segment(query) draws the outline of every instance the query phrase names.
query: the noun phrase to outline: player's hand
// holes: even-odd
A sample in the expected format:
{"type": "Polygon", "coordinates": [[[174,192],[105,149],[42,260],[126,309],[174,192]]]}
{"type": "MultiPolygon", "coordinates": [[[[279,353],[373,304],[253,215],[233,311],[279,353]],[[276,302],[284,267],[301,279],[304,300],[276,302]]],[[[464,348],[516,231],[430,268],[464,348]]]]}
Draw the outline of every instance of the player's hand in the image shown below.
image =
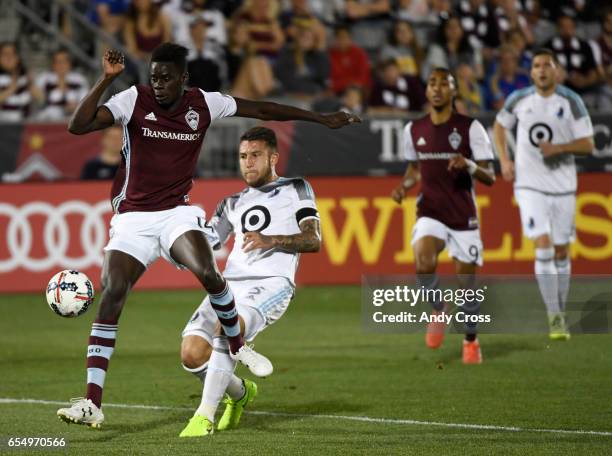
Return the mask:
{"type": "Polygon", "coordinates": [[[401,204],[402,200],[406,197],[407,190],[403,185],[402,183],[392,190],[391,197],[396,203],[401,204]]]}
{"type": "Polygon", "coordinates": [[[341,111],[333,113],[321,115],[321,123],[329,128],[333,129],[337,129],[353,123],[360,123],[361,119],[357,116],[353,114],[348,113],[341,111]]]}
{"type": "Polygon", "coordinates": [[[268,250],[274,247],[274,243],[272,237],[264,235],[258,232],[248,232],[244,234],[243,244],[242,248],[245,253],[258,249],[268,250]]]}
{"type": "Polygon", "coordinates": [[[515,167],[513,162],[511,161],[503,161],[499,164],[501,165],[501,169],[502,175],[504,179],[505,180],[509,182],[513,182],[515,178],[515,167]]]}
{"type": "Polygon", "coordinates": [[[548,158],[559,154],[562,153],[561,149],[556,145],[549,142],[541,142],[539,145],[542,154],[544,158],[548,158]]]}
{"type": "Polygon", "coordinates": [[[465,170],[469,167],[463,155],[458,154],[449,159],[448,170],[448,171],[459,170],[457,171],[465,170]]]}
{"type": "Polygon", "coordinates": [[[114,78],[118,76],[125,68],[125,62],[124,55],[120,52],[116,50],[110,49],[104,53],[103,60],[103,68],[105,77],[114,78]]]}

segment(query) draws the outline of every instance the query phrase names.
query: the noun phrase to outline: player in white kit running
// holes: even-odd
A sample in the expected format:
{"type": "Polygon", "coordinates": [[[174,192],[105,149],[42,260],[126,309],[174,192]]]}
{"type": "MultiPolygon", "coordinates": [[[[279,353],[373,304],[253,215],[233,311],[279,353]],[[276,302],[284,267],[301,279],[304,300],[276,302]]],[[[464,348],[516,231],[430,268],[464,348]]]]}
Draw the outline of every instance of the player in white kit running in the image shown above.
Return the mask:
{"type": "Polygon", "coordinates": [[[535,243],[535,272],[541,295],[548,311],[550,338],[556,340],[567,340],[570,336],[565,319],[565,305],[569,290],[571,269],[568,244],[575,238],[575,214],[577,179],[574,154],[590,154],[593,149],[593,129],[589,115],[581,98],[574,92],[556,82],[558,65],[552,52],[546,49],[536,52],[532,61],[531,75],[534,85],[514,92],[507,100],[503,108],[497,115],[494,128],[495,138],[504,179],[514,182],[515,197],[519,207],[523,233],[535,243]],[[517,129],[514,163],[510,160],[507,149],[506,130],[517,129]]]}

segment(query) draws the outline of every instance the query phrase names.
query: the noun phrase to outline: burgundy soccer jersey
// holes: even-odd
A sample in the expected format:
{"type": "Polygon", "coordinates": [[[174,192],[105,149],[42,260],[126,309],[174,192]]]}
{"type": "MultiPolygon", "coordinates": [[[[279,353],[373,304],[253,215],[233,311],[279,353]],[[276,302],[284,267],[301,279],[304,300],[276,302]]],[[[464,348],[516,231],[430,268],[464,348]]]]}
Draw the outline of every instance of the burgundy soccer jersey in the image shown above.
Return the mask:
{"type": "Polygon", "coordinates": [[[232,97],[215,92],[206,93],[199,89],[191,89],[184,92],[181,102],[177,108],[171,111],[164,110],[155,100],[152,89],[148,86],[137,85],[119,93],[110,99],[105,105],[112,113],[116,122],[122,122],[124,129],[124,142],[122,152],[123,159],[112,186],[112,202],[113,210],[119,213],[135,211],[161,211],[189,203],[189,192],[192,186],[197,161],[205,134],[213,120],[235,114],[237,105],[232,97]]]}
{"type": "Polygon", "coordinates": [[[405,157],[410,161],[418,161],[421,175],[421,192],[417,200],[417,217],[428,217],[439,221],[454,230],[467,230],[479,228],[473,190],[472,176],[466,171],[448,171],[449,159],[458,154],[476,161],[493,159],[493,151],[486,131],[480,122],[469,117],[454,113],[445,124],[433,125],[429,115],[407,124],[404,130],[405,157]]]}

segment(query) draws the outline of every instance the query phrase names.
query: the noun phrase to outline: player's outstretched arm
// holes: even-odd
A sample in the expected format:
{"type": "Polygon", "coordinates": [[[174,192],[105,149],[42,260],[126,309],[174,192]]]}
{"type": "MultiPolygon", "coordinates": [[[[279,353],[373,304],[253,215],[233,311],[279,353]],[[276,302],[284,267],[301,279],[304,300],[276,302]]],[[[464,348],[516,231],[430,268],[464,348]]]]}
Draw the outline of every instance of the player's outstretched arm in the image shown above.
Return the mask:
{"type": "Polygon", "coordinates": [[[358,123],[362,121],[358,116],[341,111],[329,114],[321,114],[286,105],[270,102],[265,102],[253,101],[239,98],[235,98],[237,106],[236,116],[242,117],[255,118],[263,120],[288,121],[293,120],[299,120],[313,122],[321,124],[333,129],[340,128],[353,123],[358,123]]]}
{"type": "Polygon", "coordinates": [[[305,220],[300,223],[300,233],[292,235],[264,235],[258,232],[248,232],[244,234],[243,252],[249,252],[256,249],[260,249],[267,250],[273,248],[277,248],[294,253],[300,253],[319,252],[321,244],[321,237],[319,220],[314,218],[305,220]]]}
{"type": "Polygon", "coordinates": [[[120,52],[113,50],[107,50],[103,57],[103,74],[85,97],[80,102],[70,119],[68,129],[70,133],[79,135],[106,128],[114,124],[114,118],[109,109],[103,106],[98,106],[98,103],[105,90],[110,86],[113,81],[124,69],[124,56],[120,52]]]}
{"type": "Polygon", "coordinates": [[[417,162],[410,162],[407,167],[401,182],[392,192],[391,195],[392,199],[399,204],[400,204],[405,197],[408,191],[417,184],[420,179],[420,175],[417,162]]]}

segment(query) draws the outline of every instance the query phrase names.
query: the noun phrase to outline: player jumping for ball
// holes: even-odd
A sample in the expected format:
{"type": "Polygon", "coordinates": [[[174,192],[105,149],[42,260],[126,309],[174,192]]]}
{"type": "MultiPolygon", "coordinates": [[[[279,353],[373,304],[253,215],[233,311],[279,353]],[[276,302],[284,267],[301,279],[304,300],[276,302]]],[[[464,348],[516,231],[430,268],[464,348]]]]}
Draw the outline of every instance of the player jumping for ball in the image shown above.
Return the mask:
{"type": "Polygon", "coordinates": [[[548,313],[550,339],[555,340],[568,340],[570,335],[565,318],[565,307],[569,291],[571,270],[569,245],[575,236],[575,216],[577,177],[573,154],[590,154],[594,148],[592,123],[582,100],[574,91],[556,83],[558,64],[553,53],[545,48],[534,53],[531,69],[532,86],[516,91],[508,98],[502,110],[497,114],[494,131],[503,177],[509,181],[514,181],[514,195],[519,206],[523,234],[535,242],[535,273],[539,288],[548,313]],[[517,127],[516,148],[514,163],[510,160],[507,149],[506,131],[517,127]]]}
{"type": "MultiPolygon", "coordinates": [[[[255,127],[242,135],[239,150],[240,171],[248,188],[226,198],[219,204],[211,224],[218,238],[215,247],[221,247],[233,233],[234,243],[224,273],[235,295],[238,312],[242,319],[241,333],[248,342],[284,314],[294,294],[294,277],[298,264],[300,253],[317,252],[320,247],[319,215],[316,208],[313,191],[308,182],[300,178],[290,179],[277,176],[275,169],[278,158],[274,131],[261,127],[255,127]]],[[[206,297],[184,329],[181,355],[183,366],[204,381],[201,404],[180,437],[195,437],[209,435],[214,430],[215,413],[223,395],[227,393],[225,412],[217,425],[216,430],[228,430],[237,426],[244,408],[257,395],[257,385],[251,381],[237,377],[234,373],[236,363],[228,354],[228,346],[206,297]]]]}
{"type": "MultiPolygon", "coordinates": [[[[473,178],[489,186],[495,182],[495,176],[491,163],[493,152],[487,133],[480,122],[472,118],[458,114],[453,108],[453,100],[456,94],[456,81],[447,69],[437,68],[432,71],[428,79],[426,96],[431,106],[429,115],[408,123],[404,130],[404,153],[409,162],[401,184],[392,192],[392,198],[400,204],[408,191],[420,181],[420,193],[417,205],[417,220],[413,230],[412,243],[415,255],[417,275],[420,285],[428,289],[438,288],[437,263],[439,255],[446,246],[454,261],[459,280],[464,288],[473,286],[477,266],[482,266],[482,244],[473,190],[473,178]]],[[[463,346],[463,362],[467,364],[478,364],[483,361],[476,331],[476,322],[466,323],[466,331],[463,346]]],[[[432,349],[438,348],[443,342],[446,324],[433,322],[427,326],[426,343],[432,349]]],[[[478,315],[480,308],[480,303],[474,299],[464,303],[463,310],[467,315],[478,315]]],[[[444,302],[432,302],[434,316],[448,311],[444,302]]]]}
{"type": "Polygon", "coordinates": [[[99,427],[105,419],[101,407],[103,387],[109,361],[114,349],[119,318],[128,293],[149,265],[161,256],[172,263],[190,270],[208,293],[210,303],[228,340],[230,357],[248,366],[255,375],[264,376],[272,372],[272,365],[267,359],[244,344],[240,329],[241,320],[237,312],[232,291],[218,269],[206,237],[205,212],[198,207],[189,205],[189,195],[199,153],[207,130],[212,122],[223,117],[236,116],[282,121],[297,120],[316,122],[331,128],[338,128],[359,121],[358,117],[342,112],[324,115],[274,103],[249,101],[214,92],[205,92],[197,88],[185,89],[188,76],[186,69],[187,48],[171,43],[164,43],[154,50],[149,67],[150,85],[137,85],[119,93],[102,106],[97,105],[102,95],[124,68],[124,59],[121,53],[109,49],[103,57],[103,75],[78,106],[70,121],[69,132],[82,135],[121,122],[124,130],[123,161],[112,186],[112,205],[115,215],[111,221],[110,240],[106,247],[102,275],[102,289],[99,310],[89,338],[87,361],[87,397],[74,400],[71,407],[58,410],[57,415],[65,421],[99,427]]]}

